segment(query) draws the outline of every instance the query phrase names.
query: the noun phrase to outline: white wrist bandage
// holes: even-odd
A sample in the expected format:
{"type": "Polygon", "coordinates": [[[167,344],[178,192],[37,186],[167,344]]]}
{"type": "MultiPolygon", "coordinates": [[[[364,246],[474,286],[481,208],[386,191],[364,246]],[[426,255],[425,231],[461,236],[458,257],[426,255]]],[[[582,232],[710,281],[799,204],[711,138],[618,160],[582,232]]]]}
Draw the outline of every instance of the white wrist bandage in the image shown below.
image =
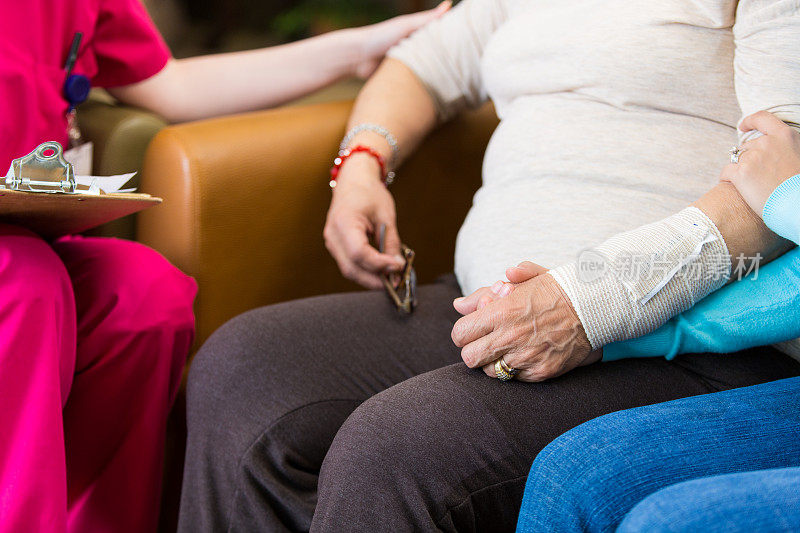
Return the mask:
{"type": "Polygon", "coordinates": [[[731,260],[723,237],[712,221],[699,209],[690,207],[665,219],[613,237],[597,247],[582,252],[577,261],[549,271],[569,297],[594,350],[612,342],[638,337],[658,328],[672,317],[691,307],[698,301],[725,284],[730,274],[731,260]]]}

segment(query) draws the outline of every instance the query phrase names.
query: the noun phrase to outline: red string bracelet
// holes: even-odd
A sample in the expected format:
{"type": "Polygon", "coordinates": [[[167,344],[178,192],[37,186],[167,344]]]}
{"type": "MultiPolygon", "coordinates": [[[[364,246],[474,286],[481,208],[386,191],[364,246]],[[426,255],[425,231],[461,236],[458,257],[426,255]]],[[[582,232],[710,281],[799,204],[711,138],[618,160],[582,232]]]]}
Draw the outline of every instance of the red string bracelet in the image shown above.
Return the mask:
{"type": "Polygon", "coordinates": [[[331,177],[329,184],[332,189],[336,187],[338,177],[341,167],[348,158],[354,154],[360,152],[366,153],[376,159],[380,167],[382,181],[387,187],[391,180],[394,176],[394,172],[387,172],[385,158],[375,150],[367,146],[361,145],[341,150],[334,161],[334,165],[330,170],[331,177]]]}

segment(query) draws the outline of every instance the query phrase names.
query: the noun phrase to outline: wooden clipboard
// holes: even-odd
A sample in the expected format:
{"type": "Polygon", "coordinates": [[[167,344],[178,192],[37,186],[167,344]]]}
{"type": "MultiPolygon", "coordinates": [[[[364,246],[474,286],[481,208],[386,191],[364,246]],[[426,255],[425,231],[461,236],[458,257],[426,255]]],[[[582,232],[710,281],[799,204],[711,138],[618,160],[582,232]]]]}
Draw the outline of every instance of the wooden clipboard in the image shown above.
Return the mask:
{"type": "Polygon", "coordinates": [[[96,195],[76,194],[54,194],[18,191],[9,189],[0,189],[0,222],[25,227],[47,239],[81,232],[136,212],[158,205],[163,200],[146,194],[122,193],[96,195]]]}

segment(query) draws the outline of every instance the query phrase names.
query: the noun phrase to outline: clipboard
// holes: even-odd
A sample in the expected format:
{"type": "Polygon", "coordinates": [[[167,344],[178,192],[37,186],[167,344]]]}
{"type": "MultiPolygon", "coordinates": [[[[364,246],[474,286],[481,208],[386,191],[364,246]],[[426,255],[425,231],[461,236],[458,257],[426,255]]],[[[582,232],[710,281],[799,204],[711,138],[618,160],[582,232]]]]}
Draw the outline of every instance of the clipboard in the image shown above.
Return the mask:
{"type": "Polygon", "coordinates": [[[145,194],[131,193],[122,193],[95,195],[79,194],[72,195],[60,194],[49,194],[19,191],[8,189],[0,189],[0,222],[24,227],[48,239],[81,232],[160,204],[162,199],[145,194]]]}
{"type": "Polygon", "coordinates": [[[72,166],[63,159],[61,145],[54,142],[43,143],[27,156],[13,160],[9,188],[0,185],[0,222],[25,227],[47,239],[81,232],[162,203],[160,198],[138,193],[118,193],[106,194],[101,191],[92,189],[87,193],[79,192],[73,173],[72,166]]]}

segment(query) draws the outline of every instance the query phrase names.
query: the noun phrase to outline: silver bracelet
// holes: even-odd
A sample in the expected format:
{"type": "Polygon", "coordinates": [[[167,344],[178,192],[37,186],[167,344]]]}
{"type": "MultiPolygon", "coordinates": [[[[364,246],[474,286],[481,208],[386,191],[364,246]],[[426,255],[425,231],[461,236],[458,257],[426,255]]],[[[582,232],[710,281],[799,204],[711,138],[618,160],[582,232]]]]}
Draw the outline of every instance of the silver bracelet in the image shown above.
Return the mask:
{"type": "Polygon", "coordinates": [[[394,175],[393,169],[398,158],[399,150],[398,144],[394,136],[385,128],[379,125],[371,123],[363,123],[357,125],[347,132],[340,144],[339,151],[341,152],[347,148],[354,136],[363,131],[372,131],[382,136],[388,143],[392,151],[392,158],[389,164],[391,174],[394,175]]]}

